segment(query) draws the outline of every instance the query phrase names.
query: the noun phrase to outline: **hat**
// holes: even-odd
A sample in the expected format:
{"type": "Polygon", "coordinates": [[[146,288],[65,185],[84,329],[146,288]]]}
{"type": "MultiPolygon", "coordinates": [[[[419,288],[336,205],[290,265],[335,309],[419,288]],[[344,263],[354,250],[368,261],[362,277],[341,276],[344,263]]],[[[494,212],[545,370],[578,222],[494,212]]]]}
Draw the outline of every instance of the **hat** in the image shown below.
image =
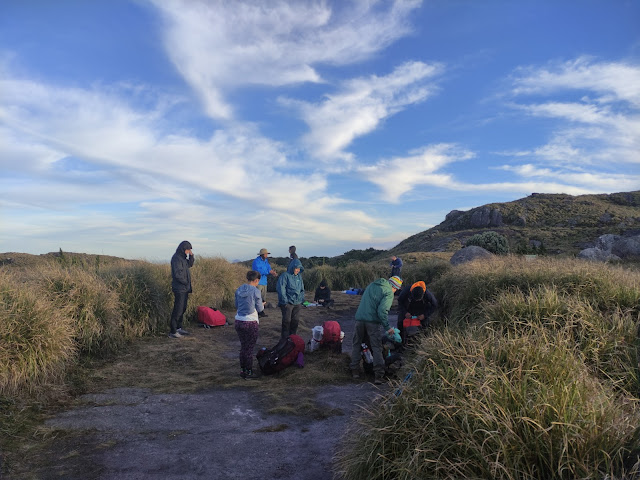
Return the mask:
{"type": "Polygon", "coordinates": [[[262,248],[261,250],[260,248],[259,255],[267,254],[270,254],[266,248],[262,248]]]}
{"type": "Polygon", "coordinates": [[[398,276],[393,276],[387,280],[389,281],[389,282],[393,288],[400,289],[402,285],[402,279],[398,276]]]}

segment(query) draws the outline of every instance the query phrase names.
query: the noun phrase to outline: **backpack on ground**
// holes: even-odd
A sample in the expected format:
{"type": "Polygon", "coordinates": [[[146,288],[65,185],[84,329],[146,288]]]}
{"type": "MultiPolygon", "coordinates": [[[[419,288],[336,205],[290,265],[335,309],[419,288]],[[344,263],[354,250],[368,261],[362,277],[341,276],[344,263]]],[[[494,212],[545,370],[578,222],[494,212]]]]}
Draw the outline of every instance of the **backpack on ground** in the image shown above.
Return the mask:
{"type": "Polygon", "coordinates": [[[407,318],[403,319],[403,326],[405,337],[413,336],[419,332],[421,328],[421,324],[420,320],[416,317],[407,318]]]}
{"type": "Polygon", "coordinates": [[[305,342],[300,336],[293,334],[280,340],[277,345],[270,349],[264,348],[258,351],[256,356],[260,369],[264,375],[268,375],[276,373],[291,365],[296,361],[300,364],[303,364],[303,360],[299,358],[299,354],[303,353],[305,348],[305,342]]]}
{"type": "Polygon", "coordinates": [[[197,306],[197,321],[202,324],[203,328],[208,328],[225,325],[227,323],[226,316],[220,311],[213,307],[205,306],[197,306]]]}
{"type": "Polygon", "coordinates": [[[320,347],[325,348],[335,351],[339,353],[342,351],[342,338],[344,334],[342,333],[340,325],[337,321],[333,321],[325,321],[322,326],[322,338],[320,341],[320,347]]]}

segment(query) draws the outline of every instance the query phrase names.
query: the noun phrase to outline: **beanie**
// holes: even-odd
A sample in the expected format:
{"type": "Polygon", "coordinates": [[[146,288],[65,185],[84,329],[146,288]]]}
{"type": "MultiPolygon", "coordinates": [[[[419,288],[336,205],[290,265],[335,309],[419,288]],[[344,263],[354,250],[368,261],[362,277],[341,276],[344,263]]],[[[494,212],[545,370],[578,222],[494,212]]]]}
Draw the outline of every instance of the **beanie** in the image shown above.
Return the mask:
{"type": "Polygon", "coordinates": [[[392,287],[397,289],[398,290],[401,288],[402,284],[402,279],[398,276],[392,276],[392,277],[388,279],[388,280],[392,287]]]}

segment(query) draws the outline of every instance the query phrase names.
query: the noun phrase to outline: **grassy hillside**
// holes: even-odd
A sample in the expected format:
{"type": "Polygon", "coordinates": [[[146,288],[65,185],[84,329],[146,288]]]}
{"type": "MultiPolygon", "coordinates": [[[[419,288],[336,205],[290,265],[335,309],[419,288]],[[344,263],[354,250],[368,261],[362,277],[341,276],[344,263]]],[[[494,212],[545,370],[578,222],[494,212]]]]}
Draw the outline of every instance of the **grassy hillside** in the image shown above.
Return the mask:
{"type": "Polygon", "coordinates": [[[593,244],[597,237],[607,233],[620,235],[640,233],[640,191],[610,194],[573,196],[562,194],[534,194],[512,202],[487,204],[467,211],[451,211],[444,221],[437,226],[409,237],[389,251],[395,254],[425,251],[454,251],[460,248],[471,235],[490,230],[495,231],[508,238],[511,251],[525,253],[540,245],[550,254],[573,255],[593,244]]]}

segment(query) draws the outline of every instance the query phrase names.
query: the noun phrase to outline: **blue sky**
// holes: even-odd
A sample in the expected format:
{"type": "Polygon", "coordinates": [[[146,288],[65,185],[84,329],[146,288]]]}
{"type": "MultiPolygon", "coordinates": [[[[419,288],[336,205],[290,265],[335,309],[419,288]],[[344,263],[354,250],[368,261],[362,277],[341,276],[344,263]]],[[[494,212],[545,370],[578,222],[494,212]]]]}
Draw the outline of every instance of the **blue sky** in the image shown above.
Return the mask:
{"type": "Polygon", "coordinates": [[[390,248],[407,237],[441,223],[448,211],[521,198],[535,192],[579,194],[640,190],[640,0],[554,0],[323,1],[73,0],[4,0],[0,10],[0,252],[43,253],[61,250],[167,261],[181,240],[191,240],[196,254],[237,259],[252,259],[263,246],[276,256],[287,256],[288,245],[295,244],[301,256],[334,256],[355,248],[390,248]]]}

